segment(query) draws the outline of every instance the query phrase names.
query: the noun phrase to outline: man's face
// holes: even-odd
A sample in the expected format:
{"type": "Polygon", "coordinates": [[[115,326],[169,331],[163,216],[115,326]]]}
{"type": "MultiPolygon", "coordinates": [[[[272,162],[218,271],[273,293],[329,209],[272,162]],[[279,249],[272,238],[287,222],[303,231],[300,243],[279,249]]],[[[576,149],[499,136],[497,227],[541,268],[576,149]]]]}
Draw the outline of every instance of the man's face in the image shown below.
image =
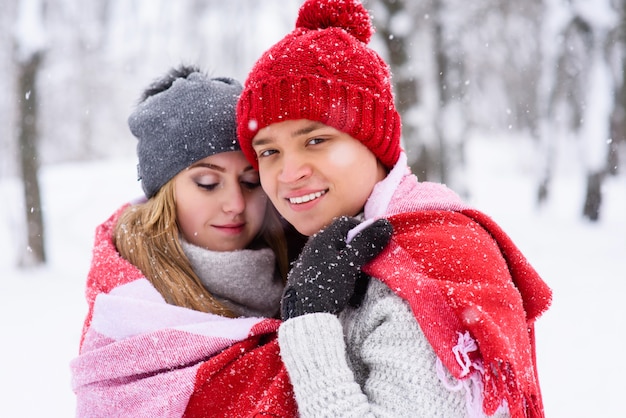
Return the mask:
{"type": "Polygon", "coordinates": [[[263,188],[280,214],[302,234],[312,235],[329,224],[335,218],[342,215],[355,216],[361,212],[375,184],[386,176],[386,172],[373,153],[360,142],[349,135],[324,124],[302,119],[276,123],[261,129],[253,139],[252,144],[258,159],[261,182],[263,188]]]}

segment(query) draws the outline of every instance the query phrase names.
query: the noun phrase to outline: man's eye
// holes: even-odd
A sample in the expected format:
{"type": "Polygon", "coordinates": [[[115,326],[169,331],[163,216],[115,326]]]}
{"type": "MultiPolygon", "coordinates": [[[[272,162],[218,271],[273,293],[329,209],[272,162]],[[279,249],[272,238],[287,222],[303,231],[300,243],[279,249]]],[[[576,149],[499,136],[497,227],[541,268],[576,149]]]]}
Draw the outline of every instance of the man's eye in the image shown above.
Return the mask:
{"type": "Polygon", "coordinates": [[[321,138],[313,138],[308,141],[309,146],[310,145],[314,145],[319,144],[325,141],[325,139],[321,138]]]}
{"type": "Polygon", "coordinates": [[[265,151],[261,151],[258,155],[258,157],[268,157],[278,152],[275,150],[263,150],[265,151]]]}

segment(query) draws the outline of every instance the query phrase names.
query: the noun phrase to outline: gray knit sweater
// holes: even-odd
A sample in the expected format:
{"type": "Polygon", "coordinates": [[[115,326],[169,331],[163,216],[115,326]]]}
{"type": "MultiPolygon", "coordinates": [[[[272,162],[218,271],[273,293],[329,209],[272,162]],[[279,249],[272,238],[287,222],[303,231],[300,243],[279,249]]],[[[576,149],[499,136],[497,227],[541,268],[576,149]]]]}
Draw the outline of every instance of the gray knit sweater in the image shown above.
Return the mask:
{"type": "MultiPolygon", "coordinates": [[[[445,388],[436,372],[436,355],[421,330],[407,303],[396,295],[384,283],[372,278],[362,305],[359,309],[347,308],[338,316],[326,313],[309,314],[290,319],[282,324],[279,330],[279,341],[282,357],[293,385],[301,417],[391,417],[395,418],[402,417],[465,417],[468,413],[465,390],[453,391],[445,388]]],[[[497,415],[503,418],[507,413],[497,415]]]]}

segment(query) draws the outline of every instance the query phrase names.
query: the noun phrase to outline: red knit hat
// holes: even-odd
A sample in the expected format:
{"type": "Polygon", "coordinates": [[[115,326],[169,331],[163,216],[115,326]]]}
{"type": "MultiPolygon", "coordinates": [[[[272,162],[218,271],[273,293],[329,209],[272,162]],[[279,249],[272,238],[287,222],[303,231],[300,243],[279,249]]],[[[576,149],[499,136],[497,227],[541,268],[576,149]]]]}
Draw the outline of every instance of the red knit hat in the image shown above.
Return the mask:
{"type": "Polygon", "coordinates": [[[257,168],[257,159],[250,142],[259,130],[271,124],[287,120],[306,119],[320,122],[346,133],[366,145],[387,168],[393,167],[400,154],[401,120],[394,104],[389,68],[380,56],[367,46],[373,33],[370,17],[367,11],[358,0],[307,0],[300,8],[295,30],[290,33],[264,53],[254,66],[248,76],[237,107],[237,129],[241,147],[248,160],[257,168]]]}

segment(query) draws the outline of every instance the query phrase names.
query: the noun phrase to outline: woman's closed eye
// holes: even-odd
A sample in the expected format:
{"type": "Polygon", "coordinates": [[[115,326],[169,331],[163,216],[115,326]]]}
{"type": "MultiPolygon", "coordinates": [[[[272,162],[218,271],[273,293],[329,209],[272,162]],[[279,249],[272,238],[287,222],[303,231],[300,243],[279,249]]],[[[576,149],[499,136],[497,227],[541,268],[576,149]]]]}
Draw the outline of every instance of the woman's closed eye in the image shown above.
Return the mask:
{"type": "Polygon", "coordinates": [[[256,170],[248,170],[243,173],[239,176],[239,181],[243,188],[250,190],[253,190],[261,186],[259,174],[256,170]]]}
{"type": "Polygon", "coordinates": [[[241,183],[243,186],[245,188],[249,190],[253,190],[261,186],[261,185],[260,181],[252,182],[254,181],[241,181],[241,183]]]}
{"type": "Polygon", "coordinates": [[[214,190],[219,184],[220,183],[206,183],[196,182],[197,186],[199,187],[207,190],[210,191],[214,190]]]}
{"type": "MultiPolygon", "coordinates": [[[[260,181],[249,181],[241,180],[240,183],[242,187],[249,190],[253,190],[261,186],[261,185],[260,181]]],[[[215,190],[220,184],[221,183],[212,183],[208,184],[197,182],[196,181],[197,186],[201,188],[206,190],[211,191],[215,190]]]]}

